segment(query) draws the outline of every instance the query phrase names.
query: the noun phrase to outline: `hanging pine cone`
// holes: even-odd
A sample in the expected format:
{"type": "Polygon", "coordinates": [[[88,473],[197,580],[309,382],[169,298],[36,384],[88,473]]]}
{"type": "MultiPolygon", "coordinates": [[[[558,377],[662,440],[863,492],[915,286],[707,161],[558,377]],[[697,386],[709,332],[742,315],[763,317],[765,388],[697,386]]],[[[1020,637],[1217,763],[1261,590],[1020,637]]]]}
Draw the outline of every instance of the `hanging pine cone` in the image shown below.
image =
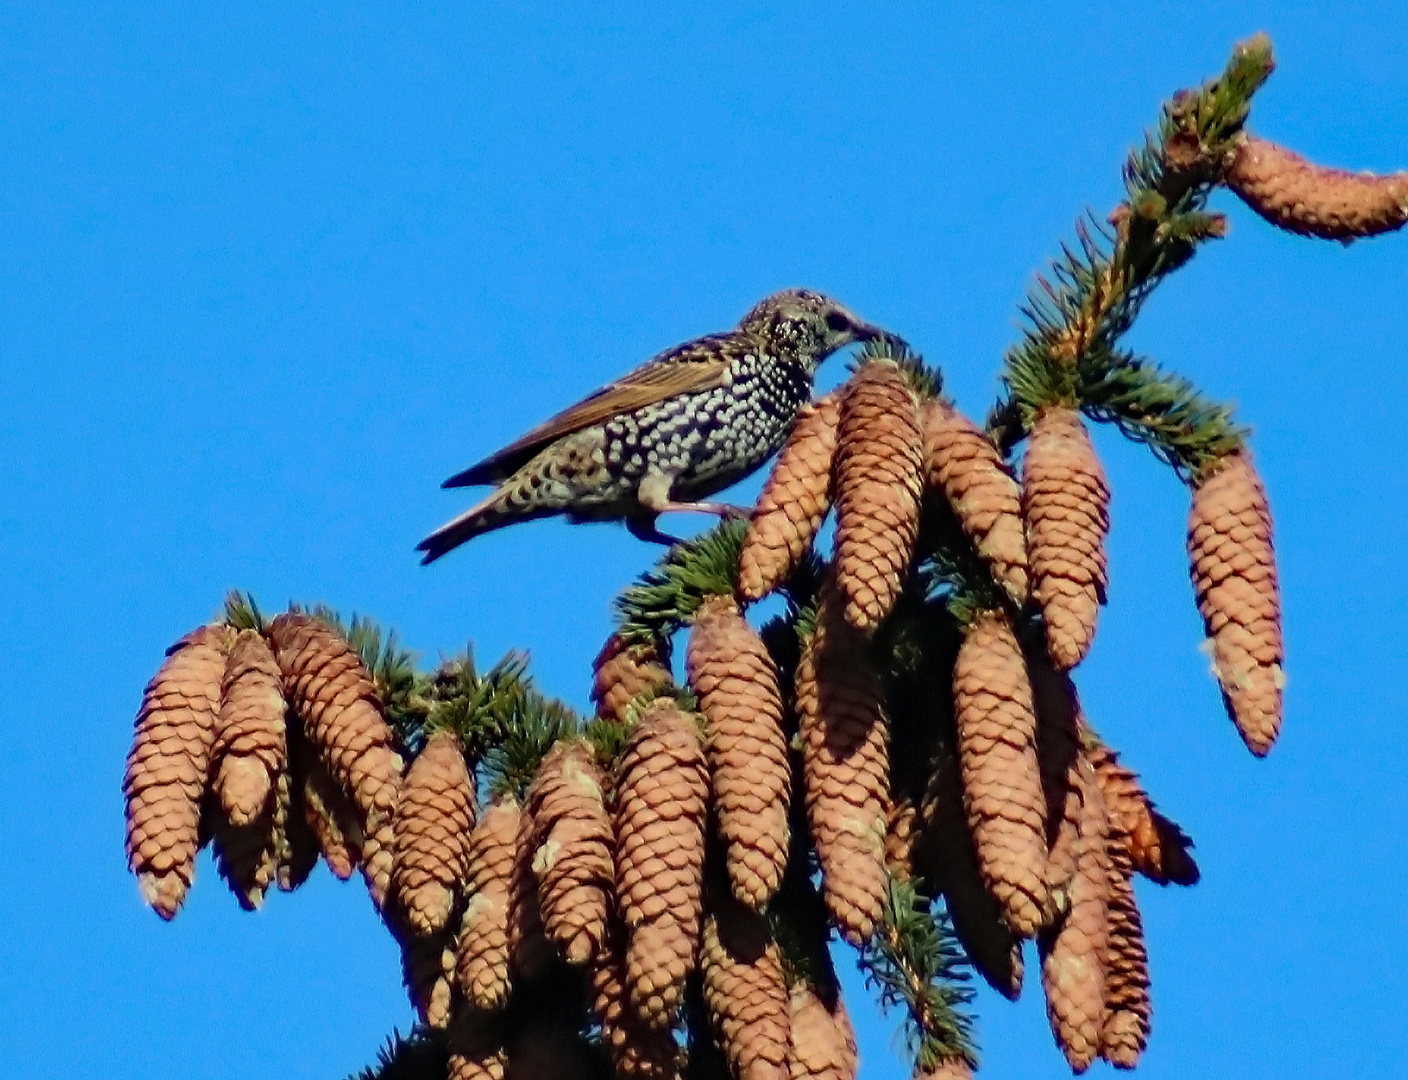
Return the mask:
{"type": "Polygon", "coordinates": [[[859,1062],[858,1051],[851,1023],[838,992],[835,996],[834,1005],[829,1005],[803,980],[792,986],[789,998],[791,1037],[791,1052],[789,1067],[791,1080],[856,1080],[859,1062]]]}
{"type": "Polygon", "coordinates": [[[884,843],[889,794],[888,755],[889,725],[882,686],[859,636],[841,619],[841,603],[833,579],[829,576],[820,595],[816,629],[804,644],[796,675],[796,696],[808,822],[822,870],[822,893],[827,907],[844,938],[857,947],[869,939],[882,914],[885,886],[884,843]]]}
{"type": "Polygon", "coordinates": [[[836,447],[839,407],[836,392],[803,407],[752,512],[749,528],[740,551],[738,583],[739,597],[748,602],[756,601],[776,589],[809,549],[832,501],[832,462],[836,447]]]}
{"type": "Polygon", "coordinates": [[[466,999],[476,1008],[487,1011],[499,1008],[506,1002],[509,984],[508,960],[509,956],[508,914],[517,843],[522,815],[517,802],[509,795],[491,803],[481,816],[470,836],[470,875],[467,888],[467,901],[460,925],[456,966],[458,984],[466,999]]]}
{"type": "Polygon", "coordinates": [[[269,887],[274,884],[281,851],[287,847],[285,833],[289,804],[289,785],[287,777],[281,774],[274,793],[262,816],[253,823],[239,826],[232,824],[216,803],[207,801],[206,810],[209,816],[214,859],[218,872],[244,910],[253,911],[261,906],[269,887]]]}
{"type": "Polygon", "coordinates": [[[1030,938],[1044,922],[1047,850],[1045,841],[1046,807],[1036,749],[1036,716],[1027,665],[1006,613],[987,610],[966,627],[954,671],[955,716],[966,812],[982,876],[989,891],[1001,903],[1007,924],[1020,935],[1030,938]]]}
{"type": "Polygon", "coordinates": [[[1408,224],[1408,172],[1379,176],[1317,166],[1291,151],[1269,141],[1244,133],[1225,175],[1225,183],[1256,213],[1277,227],[1300,235],[1345,241],[1392,232],[1408,224]]]}
{"type": "Polygon", "coordinates": [[[284,769],[287,756],[284,703],[278,665],[263,636],[254,629],[239,630],[230,651],[222,682],[220,711],[212,757],[217,766],[213,786],[229,824],[236,827],[252,825],[268,808],[276,779],[284,769]]]}
{"type": "Polygon", "coordinates": [[[461,1005],[455,1012],[448,1027],[446,1044],[448,1053],[447,1080],[505,1080],[508,1061],[507,1051],[503,1044],[503,1019],[501,1015],[481,1012],[467,1005],[461,1005]]]}
{"type": "Polygon", "coordinates": [[[292,892],[305,882],[317,865],[320,852],[320,847],[317,835],[308,823],[304,788],[297,783],[291,773],[286,770],[279,778],[276,785],[277,801],[287,798],[288,808],[282,826],[275,833],[279,858],[275,873],[275,880],[281,892],[292,892]]]}
{"type": "Polygon", "coordinates": [[[1073,667],[1087,654],[1094,637],[1099,606],[1104,603],[1107,581],[1104,542],[1109,526],[1108,511],[1110,496],[1104,473],[1078,411],[1058,406],[1042,410],[1033,426],[1023,468],[1023,511],[1026,522],[1033,595],[1041,608],[1046,628],[1047,649],[1052,660],[1061,670],[1073,667]]]}
{"type": "Polygon", "coordinates": [[[1101,1029],[1101,1056],[1118,1068],[1133,1069],[1147,1044],[1150,1031],[1152,1008],[1147,953],[1140,915],[1132,882],[1133,866],[1130,860],[1127,845],[1128,838],[1113,821],[1109,844],[1110,866],[1108,909],[1108,931],[1104,965],[1106,974],[1104,998],[1105,1012],[1101,1029]]]}
{"type": "Polygon", "coordinates": [[[626,708],[644,693],[661,691],[672,684],[671,672],[662,662],[658,651],[653,645],[642,643],[628,643],[617,632],[609,637],[594,662],[594,681],[590,696],[598,716],[623,722],[627,719],[626,708]]]}
{"type": "Polygon", "coordinates": [[[778,671],[759,634],[745,621],[732,597],[708,597],[697,612],[689,639],[686,667],[706,722],[706,744],[718,831],[725,844],[725,863],[734,896],[759,911],[779,887],[787,859],[790,831],[788,816],[791,776],[778,671]]]}
{"type": "Polygon", "coordinates": [[[465,759],[459,734],[451,730],[439,730],[429,736],[420,754],[412,761],[401,786],[394,819],[393,882],[397,898],[414,932],[425,936],[444,928],[469,873],[469,836],[474,823],[475,795],[472,777],[465,759]]]}
{"type": "Polygon", "coordinates": [[[960,525],[999,584],[1019,607],[1026,602],[1029,588],[1028,558],[1022,516],[1021,491],[993,443],[974,423],[941,397],[925,402],[922,413],[928,488],[944,493],[960,525]]]}
{"type": "Polygon", "coordinates": [[[1188,547],[1197,602],[1208,636],[1214,674],[1221,685],[1225,707],[1249,749],[1259,758],[1269,752],[1281,727],[1284,678],[1279,585],[1272,536],[1272,518],[1265,490],[1245,448],[1222,458],[1196,481],[1188,529],[1188,547]]]}
{"type": "Polygon", "coordinates": [[[534,868],[538,830],[531,812],[525,807],[520,817],[510,881],[509,903],[507,917],[507,931],[509,950],[509,970],[511,979],[531,979],[542,973],[552,960],[553,948],[546,934],[541,912],[538,881],[534,868]]]}
{"type": "Polygon", "coordinates": [[[651,1028],[638,1017],[628,993],[622,929],[616,926],[609,934],[609,941],[594,960],[591,971],[593,1011],[601,1027],[601,1041],[611,1059],[620,1080],[675,1080],[680,1074],[681,1056],[672,1032],[667,1028],[651,1028]]]}
{"type": "Polygon", "coordinates": [[[626,977],[634,1010],[650,1027],[669,1028],[682,997],[685,980],[694,969],[701,926],[702,884],[708,781],[705,759],[694,717],[681,711],[672,699],[662,698],[651,704],[633,731],[620,758],[616,808],[617,868],[617,902],[627,930],[626,977]]]}
{"type": "Polygon", "coordinates": [[[1087,762],[1079,770],[1080,823],[1075,848],[1075,869],[1062,919],[1039,935],[1038,944],[1042,960],[1042,982],[1046,994],[1048,1018],[1057,1043],[1074,1072],[1083,1073],[1095,1059],[1101,1046],[1101,1025],[1104,1015],[1105,965],[1108,931],[1107,908],[1111,868],[1105,842],[1108,820],[1099,787],[1087,762]]]}
{"type": "Polygon", "coordinates": [[[375,904],[382,907],[390,882],[394,836],[392,825],[403,762],[393,745],[393,734],[384,717],[376,689],[360,657],[335,630],[317,618],[292,612],[279,615],[270,623],[269,634],[283,675],[285,695],[301,720],[306,737],[317,750],[338,784],[350,795],[361,813],[363,874],[375,904]]]}
{"type": "Polygon", "coordinates": [[[421,935],[396,921],[395,932],[401,950],[403,983],[422,1023],[434,1029],[445,1029],[450,1020],[455,978],[456,956],[453,930],[445,930],[429,935],[421,935]]]}
{"type": "Polygon", "coordinates": [[[1021,942],[1004,920],[1002,907],[984,886],[964,807],[958,759],[952,747],[941,742],[935,750],[921,808],[921,833],[914,848],[915,872],[943,894],[956,936],[977,972],[997,991],[1015,1002],[1020,995],[1024,972],[1021,942]]]}
{"type": "Polygon", "coordinates": [[[570,963],[583,964],[598,952],[605,938],[610,899],[614,890],[614,831],[603,797],[603,779],[585,742],[559,742],[544,758],[528,795],[528,805],[536,829],[531,867],[537,876],[540,905],[545,931],[570,963]]]}
{"type": "Polygon", "coordinates": [[[887,824],[884,845],[884,859],[886,867],[892,875],[902,880],[913,878],[913,849],[918,823],[918,809],[912,800],[902,796],[892,803],[887,814],[887,824]]]}
{"type": "Polygon", "coordinates": [[[897,366],[886,360],[872,360],[864,365],[845,387],[840,401],[835,476],[837,523],[835,546],[836,579],[844,598],[845,621],[863,633],[870,633],[888,615],[899,595],[917,537],[923,480],[923,444],[915,395],[897,366]]]}
{"type": "Polygon", "coordinates": [[[361,856],[362,835],[356,807],[332,778],[325,765],[300,736],[291,750],[295,765],[295,775],[302,771],[305,820],[315,835],[318,846],[329,869],[340,881],[347,881],[356,870],[361,856]]]}
{"type": "Polygon", "coordinates": [[[737,1080],[787,1080],[790,1045],[790,1004],[779,951],[765,917],[728,898],[720,897],[719,909],[705,920],[701,960],[704,998],[720,1044],[737,1080]]]}
{"type": "Polygon", "coordinates": [[[166,660],[147,686],[137,718],[123,784],[126,807],[126,850],[130,869],[137,875],[143,900],[165,919],[172,919],[182,903],[193,878],[195,857],[200,843],[201,800],[207,784],[219,711],[220,691],[226,656],[236,633],[225,625],[200,626],[168,649],[166,660]]]}
{"type": "Polygon", "coordinates": [[[1127,839],[1128,853],[1135,869],[1157,884],[1194,885],[1200,878],[1200,872],[1189,851],[1192,841],[1177,825],[1157,812],[1139,783],[1137,776],[1122,764],[1114,751],[1087,733],[1084,743],[1086,755],[1094,767],[1112,820],[1127,839]]]}
{"type": "Polygon", "coordinates": [[[1047,922],[1056,916],[1053,900],[1064,897],[1075,872],[1075,858],[1081,803],[1077,778],[1080,751],[1079,732],[1083,720],[1074,684],[1068,674],[1055,668],[1044,651],[1028,657],[1028,669],[1038,721],[1037,734],[1037,754],[1045,803],[1044,838],[1049,851],[1046,872],[1047,900],[1047,922]]]}

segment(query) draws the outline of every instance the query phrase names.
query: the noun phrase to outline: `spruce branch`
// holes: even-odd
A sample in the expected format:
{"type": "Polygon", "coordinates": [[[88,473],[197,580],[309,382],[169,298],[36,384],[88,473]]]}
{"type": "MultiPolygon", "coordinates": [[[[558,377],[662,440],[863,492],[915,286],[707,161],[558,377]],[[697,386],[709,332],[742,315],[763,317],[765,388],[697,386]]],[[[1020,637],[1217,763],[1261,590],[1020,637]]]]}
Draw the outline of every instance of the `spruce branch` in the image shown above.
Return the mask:
{"type": "Polygon", "coordinates": [[[929,366],[920,354],[914,351],[908,342],[896,335],[888,333],[865,342],[848,367],[853,374],[871,360],[887,360],[895,363],[915,394],[922,400],[939,396],[942,391],[942,373],[938,368],[929,366]]]}
{"type": "Polygon", "coordinates": [[[448,1054],[444,1033],[417,1024],[405,1037],[394,1029],[383,1047],[378,1049],[376,1062],[349,1076],[346,1080],[444,1080],[448,1064],[448,1054]]]}
{"type": "Polygon", "coordinates": [[[673,632],[688,624],[704,599],[711,595],[730,595],[734,592],[740,552],[747,525],[744,521],[724,521],[714,529],[692,541],[672,547],[655,567],[641,575],[637,582],[622,592],[615,601],[622,638],[628,641],[654,643],[668,639],[673,632]]]}

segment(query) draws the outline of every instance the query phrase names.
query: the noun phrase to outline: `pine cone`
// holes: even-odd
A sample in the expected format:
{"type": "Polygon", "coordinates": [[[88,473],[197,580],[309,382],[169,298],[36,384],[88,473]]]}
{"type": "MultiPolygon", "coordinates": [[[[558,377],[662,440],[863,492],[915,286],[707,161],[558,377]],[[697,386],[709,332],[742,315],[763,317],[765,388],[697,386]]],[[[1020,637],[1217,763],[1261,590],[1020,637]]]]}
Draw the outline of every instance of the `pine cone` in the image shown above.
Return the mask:
{"type": "Polygon", "coordinates": [[[1101,1025],[1104,1016],[1105,964],[1108,931],[1107,908],[1111,867],[1105,841],[1109,823],[1100,789],[1087,762],[1078,769],[1081,816],[1075,848],[1075,871],[1062,919],[1039,935],[1038,944],[1042,960],[1042,982],[1046,994],[1048,1018],[1057,1043],[1074,1072],[1083,1073],[1099,1053],[1101,1025]]]}
{"type": "Polygon", "coordinates": [[[709,597],[697,612],[689,639],[686,664],[690,684],[698,695],[706,725],[714,811],[725,847],[726,867],[734,896],[759,911],[777,891],[786,864],[790,833],[788,814],[791,780],[778,670],[758,633],[745,621],[732,597],[709,597]]]}
{"type": "Polygon", "coordinates": [[[461,920],[457,951],[457,982],[467,1000],[479,1010],[495,1010],[507,1001],[509,983],[508,962],[509,951],[508,914],[517,843],[522,815],[516,800],[506,796],[490,804],[481,816],[470,836],[470,873],[465,910],[461,920]]]}
{"type": "Polygon", "coordinates": [[[1004,921],[1002,907],[984,886],[964,808],[958,760],[952,747],[942,743],[935,748],[930,775],[921,806],[921,831],[914,850],[916,873],[944,894],[946,908],[960,943],[977,972],[996,990],[1014,1002],[1020,995],[1024,972],[1021,941],[1004,921]]]}
{"type": "Polygon", "coordinates": [[[739,596],[746,602],[756,601],[779,587],[809,548],[831,504],[832,462],[836,446],[839,408],[836,392],[803,406],[752,512],[749,528],[740,551],[738,583],[739,596]]]}
{"type": "Polygon", "coordinates": [[[708,775],[694,716],[682,713],[671,698],[660,698],[648,708],[631,734],[620,760],[616,815],[618,905],[627,930],[626,979],[635,1012],[651,1027],[668,1029],[681,1000],[686,977],[694,970],[701,923],[702,883],[708,775]]]}
{"type": "Polygon", "coordinates": [[[1127,839],[1129,856],[1135,869],[1159,885],[1176,884],[1190,886],[1200,880],[1200,872],[1188,849],[1193,843],[1177,825],[1157,812],[1140,785],[1137,776],[1121,763],[1114,751],[1089,735],[1085,741],[1085,753],[1093,765],[1113,822],[1127,839]]]}
{"type": "Polygon", "coordinates": [[[291,853],[286,834],[290,801],[290,784],[287,772],[281,772],[276,780],[273,795],[260,818],[248,825],[235,825],[228,819],[216,800],[207,800],[206,811],[209,816],[216,867],[242,908],[251,912],[261,906],[270,885],[274,883],[281,858],[291,853]]]}
{"type": "Polygon", "coordinates": [[[887,825],[884,843],[884,862],[890,873],[899,879],[908,879],[914,876],[913,865],[913,849],[918,823],[918,810],[911,798],[903,797],[893,802],[887,813],[887,825]]]}
{"type": "Polygon", "coordinates": [[[1028,655],[1028,669],[1038,721],[1037,734],[1037,753],[1045,805],[1044,838],[1049,851],[1046,872],[1047,902],[1046,921],[1052,921],[1057,913],[1051,901],[1065,896],[1076,869],[1076,850],[1081,812],[1081,802],[1077,777],[1080,752],[1079,731],[1083,722],[1075,686],[1068,674],[1055,668],[1043,650],[1039,655],[1028,655]]]}
{"type": "Polygon", "coordinates": [[[511,979],[531,979],[542,973],[553,959],[553,947],[547,936],[542,918],[537,875],[534,868],[538,830],[531,813],[526,808],[520,817],[510,881],[509,901],[506,926],[509,946],[509,968],[511,979]]]}
{"type": "Polygon", "coordinates": [[[375,904],[382,907],[389,887],[394,837],[392,825],[403,763],[393,746],[393,734],[384,717],[376,689],[360,657],[337,632],[318,619],[298,613],[283,613],[272,621],[268,630],[284,679],[284,694],[302,721],[304,733],[323,759],[337,783],[350,794],[361,813],[363,874],[375,904]]]}
{"type": "Polygon", "coordinates": [[[662,663],[657,649],[649,644],[625,642],[619,634],[611,634],[594,662],[594,681],[590,696],[595,705],[598,716],[623,722],[627,719],[626,712],[628,706],[643,694],[662,690],[672,684],[671,674],[667,666],[662,663]]]}
{"type": "Polygon", "coordinates": [[[883,910],[885,883],[884,843],[889,795],[888,754],[889,722],[884,708],[884,690],[866,652],[865,643],[841,618],[839,597],[832,577],[828,577],[820,597],[816,629],[804,645],[796,676],[796,698],[808,821],[822,871],[822,893],[827,907],[845,939],[858,947],[870,938],[883,910]]]}
{"type": "Polygon", "coordinates": [[[944,492],[960,525],[1000,585],[1018,606],[1025,603],[1029,588],[1029,567],[1022,515],[1021,491],[993,443],[975,424],[944,399],[938,398],[926,402],[922,413],[928,488],[944,492]]]}
{"type": "Polygon", "coordinates": [[[1284,147],[1244,133],[1225,175],[1225,183],[1256,213],[1277,227],[1299,235],[1346,241],[1395,231],[1408,222],[1408,172],[1379,176],[1317,166],[1284,147]]]}
{"type": "Polygon", "coordinates": [[[1065,407],[1051,407],[1040,413],[1033,427],[1024,465],[1023,502],[1034,596],[1041,608],[1046,627],[1047,648],[1052,661],[1061,669],[1073,668],[1087,654],[1094,637],[1099,606],[1104,603],[1107,580],[1104,540],[1109,527],[1108,509],[1110,496],[1104,473],[1079,412],[1065,407]]]}
{"type": "Polygon", "coordinates": [[[429,935],[420,935],[397,919],[393,921],[395,935],[401,950],[403,982],[411,1002],[422,1022],[433,1029],[445,1029],[450,1021],[455,978],[456,956],[453,929],[445,929],[429,935]]]}
{"type": "Polygon", "coordinates": [[[923,480],[923,444],[915,395],[895,363],[873,359],[860,369],[844,389],[840,402],[835,477],[837,516],[835,551],[836,579],[845,598],[845,621],[863,633],[870,633],[891,611],[902,587],[917,536],[923,480]]]}
{"type": "Polygon", "coordinates": [[[547,753],[533,782],[527,801],[536,829],[531,867],[537,876],[541,912],[546,932],[570,963],[583,964],[597,953],[605,938],[610,899],[614,891],[614,835],[611,819],[603,799],[603,779],[585,742],[560,742],[547,753]]]}
{"type": "Polygon", "coordinates": [[[434,934],[446,925],[469,873],[469,836],[474,824],[475,796],[473,780],[465,759],[459,734],[449,729],[431,733],[419,755],[412,761],[402,784],[394,819],[393,883],[400,903],[414,932],[423,935],[434,934]]]}
{"type": "Polygon", "coordinates": [[[1195,486],[1188,530],[1188,547],[1197,602],[1208,636],[1214,674],[1221,685],[1225,707],[1249,749],[1259,758],[1269,752],[1281,727],[1284,678],[1279,587],[1272,535],[1272,518],[1265,491],[1246,450],[1226,455],[1195,486]]]}
{"type": "Polygon", "coordinates": [[[503,1042],[503,1018],[500,1014],[482,1012],[462,1004],[455,1012],[447,1030],[447,1047],[448,1053],[447,1080],[505,1080],[508,1058],[503,1042]]]}
{"type": "Polygon", "coordinates": [[[1152,1008],[1147,954],[1141,920],[1132,881],[1133,868],[1127,848],[1128,837],[1116,826],[1112,817],[1112,829],[1108,847],[1110,858],[1107,943],[1104,963],[1106,978],[1104,995],[1105,1011],[1101,1029],[1101,1056],[1118,1068],[1133,1069],[1147,1044],[1150,1031],[1152,1008]]]}
{"type": "Polygon", "coordinates": [[[626,963],[622,946],[623,931],[616,926],[607,944],[594,960],[591,971],[593,1011],[601,1027],[601,1040],[611,1059],[620,1080],[676,1080],[680,1075],[681,1056],[672,1032],[667,1028],[652,1028],[641,1021],[631,1003],[625,975],[626,963]]]}
{"type": "Polygon", "coordinates": [[[771,934],[765,917],[730,899],[721,897],[719,910],[705,919],[701,960],[704,998],[721,1046],[738,1080],[787,1080],[790,1045],[790,1008],[779,949],[771,934]]]}
{"type": "Polygon", "coordinates": [[[833,1006],[829,1006],[805,981],[799,981],[790,991],[791,1056],[789,1062],[791,1080],[855,1080],[858,1072],[858,1051],[851,1023],[838,992],[833,1006]]]}
{"type": "Polygon", "coordinates": [[[291,772],[286,770],[276,783],[277,800],[283,800],[287,791],[287,813],[280,829],[276,831],[278,862],[275,872],[275,881],[281,891],[292,892],[302,885],[317,866],[320,850],[319,838],[308,822],[304,788],[296,782],[291,772]]]}
{"type": "Polygon", "coordinates": [[[1007,924],[1023,937],[1032,936],[1045,920],[1047,851],[1045,841],[1046,807],[1036,750],[1036,715],[1027,667],[1007,614],[991,611],[981,613],[966,629],[954,670],[955,717],[965,805],[982,877],[988,889],[1001,904],[1007,924]]]}
{"type": "Polygon", "coordinates": [[[201,800],[207,783],[219,710],[220,688],[227,654],[236,633],[225,625],[200,626],[171,647],[162,666],[147,686],[137,719],[123,784],[126,807],[126,848],[129,866],[138,877],[143,900],[165,919],[172,919],[182,903],[193,878],[195,857],[200,843],[201,800]]]}
{"type": "Polygon", "coordinates": [[[269,804],[276,779],[284,769],[287,756],[284,703],[278,665],[263,636],[257,630],[239,630],[229,654],[223,678],[219,719],[212,756],[217,768],[213,786],[231,826],[250,826],[262,815],[269,804]]]}
{"type": "Polygon", "coordinates": [[[294,746],[295,770],[303,772],[303,787],[305,819],[314,834],[325,861],[331,872],[341,881],[347,881],[358,867],[363,839],[356,808],[349,798],[337,785],[323,763],[301,737],[294,746]]]}

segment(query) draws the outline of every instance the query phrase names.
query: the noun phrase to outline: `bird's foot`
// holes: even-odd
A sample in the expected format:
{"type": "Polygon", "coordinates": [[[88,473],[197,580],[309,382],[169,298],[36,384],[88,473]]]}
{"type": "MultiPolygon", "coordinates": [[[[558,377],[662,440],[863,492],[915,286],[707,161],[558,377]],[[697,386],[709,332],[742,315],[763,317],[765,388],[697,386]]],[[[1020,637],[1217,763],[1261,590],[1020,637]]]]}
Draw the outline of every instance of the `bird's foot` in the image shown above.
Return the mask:
{"type": "Polygon", "coordinates": [[[660,531],[657,526],[655,517],[627,517],[625,524],[631,535],[643,541],[672,547],[684,542],[680,539],[660,531]]]}

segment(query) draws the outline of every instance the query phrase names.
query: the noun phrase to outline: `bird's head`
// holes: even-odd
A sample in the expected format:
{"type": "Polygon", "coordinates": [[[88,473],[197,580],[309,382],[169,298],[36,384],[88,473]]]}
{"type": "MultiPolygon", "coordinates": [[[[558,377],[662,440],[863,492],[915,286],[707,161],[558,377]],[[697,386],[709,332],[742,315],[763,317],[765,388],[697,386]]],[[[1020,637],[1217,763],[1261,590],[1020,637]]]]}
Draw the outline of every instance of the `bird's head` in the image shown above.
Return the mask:
{"type": "Polygon", "coordinates": [[[849,344],[883,336],[881,329],[862,320],[838,302],[822,294],[802,289],[789,289],[771,295],[755,306],[740,322],[739,329],[755,336],[776,355],[802,364],[810,373],[833,352],[849,344]]]}

